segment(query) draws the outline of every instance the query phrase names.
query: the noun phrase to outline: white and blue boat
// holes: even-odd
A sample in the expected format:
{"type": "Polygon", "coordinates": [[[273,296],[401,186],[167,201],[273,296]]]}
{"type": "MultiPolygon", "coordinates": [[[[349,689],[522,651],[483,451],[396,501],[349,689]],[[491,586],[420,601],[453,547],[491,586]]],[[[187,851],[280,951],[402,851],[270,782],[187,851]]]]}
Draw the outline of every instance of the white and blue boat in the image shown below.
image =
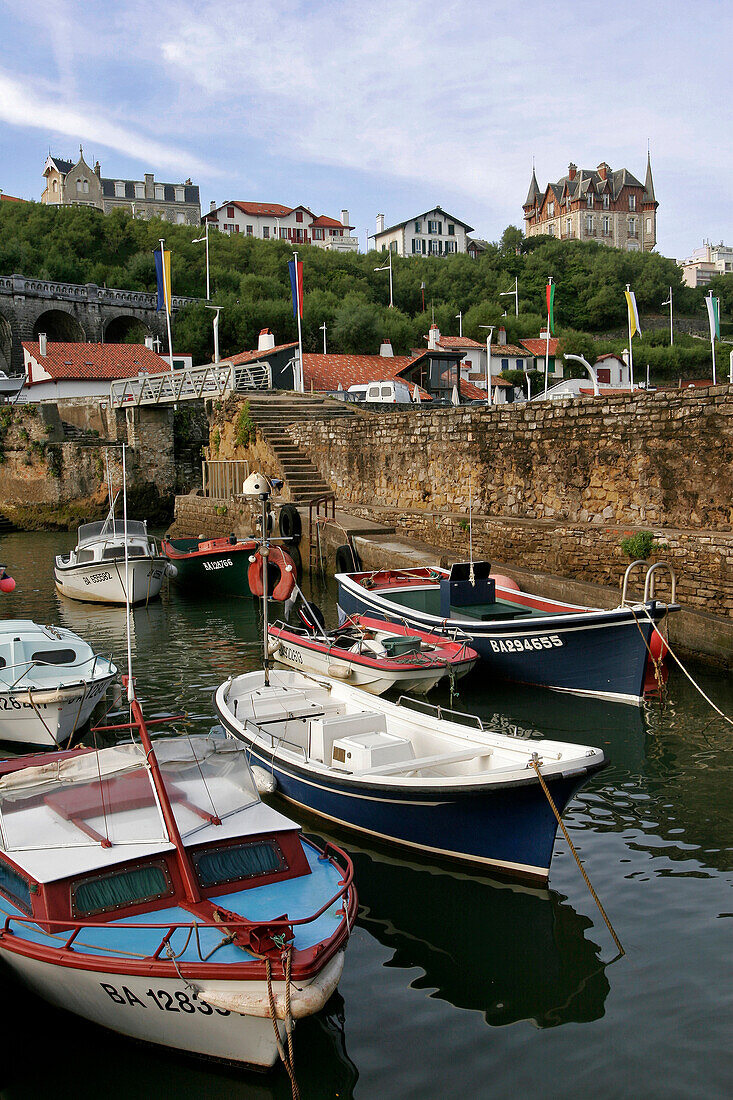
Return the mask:
{"type": "Polygon", "coordinates": [[[543,883],[547,881],[558,822],[546,793],[550,794],[559,815],[586,780],[606,763],[602,749],[541,739],[526,740],[485,729],[480,720],[415,701],[415,707],[390,702],[340,681],[287,670],[249,672],[227,680],[215,693],[216,714],[229,734],[244,742],[263,782],[269,781],[286,800],[335,824],[438,861],[445,860],[543,883]]]}
{"type": "Polygon", "coordinates": [[[479,653],[480,663],[496,678],[629,703],[641,702],[649,664],[662,653],[662,640],[657,628],[669,613],[680,609],[673,596],[668,604],[652,598],[607,609],[576,605],[523,592],[510,578],[490,575],[489,562],[456,563],[451,570],[423,567],[337,574],[339,611],[344,617],[361,613],[438,634],[459,630],[468,636],[468,644],[479,653]]]}

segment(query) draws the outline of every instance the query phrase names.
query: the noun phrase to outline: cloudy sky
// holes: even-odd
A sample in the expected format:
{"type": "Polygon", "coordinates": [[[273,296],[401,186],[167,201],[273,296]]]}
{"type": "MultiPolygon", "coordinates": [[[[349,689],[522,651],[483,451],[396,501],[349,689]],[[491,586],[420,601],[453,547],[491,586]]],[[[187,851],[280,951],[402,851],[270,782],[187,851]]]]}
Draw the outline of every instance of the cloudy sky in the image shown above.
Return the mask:
{"type": "Polygon", "coordinates": [[[0,187],[8,194],[40,199],[43,166],[48,151],[73,159],[81,142],[89,164],[99,158],[104,176],[140,179],[147,170],[169,183],[191,176],[201,187],[202,208],[231,198],[305,205],[334,217],[347,207],[363,247],[380,211],[390,225],[438,204],[475,228],[475,235],[496,241],[509,223],[519,225],[534,159],[540,186],[565,174],[569,161],[594,169],[602,159],[643,179],[649,142],[659,210],[659,252],[679,259],[707,238],[732,244],[733,148],[731,137],[733,6],[730,0],[617,0],[611,5],[589,0],[558,6],[531,0],[446,0],[434,6],[409,0],[195,0],[28,0],[0,0],[0,187]]]}

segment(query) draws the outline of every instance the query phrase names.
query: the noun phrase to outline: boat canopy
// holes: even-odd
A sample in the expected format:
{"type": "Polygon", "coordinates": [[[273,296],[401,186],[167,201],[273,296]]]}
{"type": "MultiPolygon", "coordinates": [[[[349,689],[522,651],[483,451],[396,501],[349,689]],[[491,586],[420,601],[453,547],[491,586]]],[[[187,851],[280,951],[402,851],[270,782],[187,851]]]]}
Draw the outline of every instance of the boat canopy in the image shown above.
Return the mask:
{"type": "MultiPolygon", "coordinates": [[[[132,742],[12,772],[0,778],[0,833],[4,851],[11,852],[87,847],[110,849],[120,845],[170,844],[143,747],[132,742]]],[[[184,839],[223,821],[227,817],[260,801],[243,746],[219,734],[159,738],[155,743],[155,752],[180,833],[184,839]]]]}
{"type": "Polygon", "coordinates": [[[128,538],[147,538],[147,526],[146,521],[128,519],[126,526],[124,520],[108,518],[103,521],[97,521],[80,525],[78,532],[77,543],[80,544],[100,539],[115,538],[124,538],[126,532],[128,538]]]}

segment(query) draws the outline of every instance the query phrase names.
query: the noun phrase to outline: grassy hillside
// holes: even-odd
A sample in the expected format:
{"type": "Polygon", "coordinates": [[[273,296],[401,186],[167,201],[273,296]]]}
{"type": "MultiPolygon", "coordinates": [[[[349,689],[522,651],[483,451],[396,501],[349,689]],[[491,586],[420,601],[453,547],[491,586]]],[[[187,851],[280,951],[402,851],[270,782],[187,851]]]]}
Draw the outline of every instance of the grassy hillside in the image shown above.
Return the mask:
{"type": "MultiPolygon", "coordinates": [[[[556,282],[555,315],[564,350],[590,354],[620,350],[626,342],[622,335],[627,320],[623,292],[628,282],[636,294],[644,337],[633,346],[640,371],[650,362],[653,378],[698,376],[709,368],[710,354],[707,343],[680,334],[669,349],[661,304],[673,287],[676,318],[688,317],[704,334],[707,323],[702,291],[683,287],[676,262],[654,254],[621,252],[593,242],[563,242],[549,238],[522,239],[520,231],[510,226],[477,262],[464,255],[441,258],[394,259],[394,309],[388,309],[388,273],[373,271],[382,262],[380,253],[336,255],[306,245],[300,249],[304,265],[304,348],[311,351],[322,350],[321,324],[327,324],[328,351],[375,352],[382,338],[389,337],[397,354],[422,346],[433,314],[442,333],[458,334],[457,312],[462,311],[464,334],[483,341],[481,325],[504,323],[510,340],[538,334],[543,321],[545,283],[549,275],[556,282]],[[513,287],[515,276],[519,279],[520,316],[513,317],[513,300],[499,294],[513,287]],[[663,326],[652,332],[645,321],[663,326]],[[425,282],[425,312],[420,285],[425,282]]],[[[133,219],[121,210],[105,216],[92,209],[7,203],[0,206],[0,275],[16,273],[48,279],[151,291],[155,289],[153,252],[162,236],[172,252],[172,287],[175,294],[203,297],[205,290],[204,245],[193,244],[196,228],[133,219]]],[[[292,254],[289,243],[212,233],[210,240],[212,299],[222,306],[220,336],[222,355],[255,346],[259,329],[269,326],[279,343],[297,338],[286,263],[292,254]]],[[[211,358],[213,343],[210,311],[200,304],[183,310],[176,319],[175,345],[201,361],[211,358]]],[[[714,279],[713,290],[721,299],[722,321],[729,319],[733,308],[733,275],[714,279]]],[[[721,347],[718,362],[727,364],[727,346],[721,347]]]]}

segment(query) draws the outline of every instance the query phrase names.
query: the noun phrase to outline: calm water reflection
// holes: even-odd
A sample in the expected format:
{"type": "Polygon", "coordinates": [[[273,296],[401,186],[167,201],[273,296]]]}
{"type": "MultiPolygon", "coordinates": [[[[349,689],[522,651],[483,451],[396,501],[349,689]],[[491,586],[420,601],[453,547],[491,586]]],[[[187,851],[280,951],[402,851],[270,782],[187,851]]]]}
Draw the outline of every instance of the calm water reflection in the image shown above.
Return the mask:
{"type": "MultiPolygon", "coordinates": [[[[361,908],[341,986],[326,1015],[298,1026],[295,1063],[303,1097],[565,1096],[570,1089],[580,1096],[713,1097],[728,1095],[731,1088],[730,1037],[733,1014],[730,923],[733,850],[733,731],[716,718],[687,681],[672,671],[666,701],[639,709],[484,683],[479,676],[461,684],[458,705],[508,729],[603,746],[613,762],[582,791],[565,814],[570,832],[628,954],[611,965],[614,947],[562,838],[556,844],[549,891],[492,882],[401,860],[394,852],[367,849],[340,834],[355,861],[361,908]]],[[[261,1078],[136,1046],[36,1001],[2,971],[3,991],[8,1008],[0,1097],[99,1096],[185,1095],[206,1097],[279,1098],[291,1095],[284,1072],[261,1078]],[[30,1069],[22,1051],[29,1034],[43,1037],[44,1056],[30,1069]]],[[[134,610],[132,643],[136,677],[150,717],[185,712],[187,729],[208,729],[214,720],[211,696],[223,677],[259,665],[258,610],[251,600],[205,601],[184,597],[173,589],[154,605],[134,610]]],[[[125,665],[124,612],[67,601],[53,592],[51,557],[74,544],[73,534],[8,535],[1,546],[19,588],[0,604],[2,615],[63,623],[125,665]]],[[[699,667],[694,675],[727,714],[733,713],[732,677],[699,667]]],[[[329,621],[336,621],[333,589],[316,594],[329,621]]],[[[318,822],[303,820],[309,831],[323,834],[318,822]]]]}

